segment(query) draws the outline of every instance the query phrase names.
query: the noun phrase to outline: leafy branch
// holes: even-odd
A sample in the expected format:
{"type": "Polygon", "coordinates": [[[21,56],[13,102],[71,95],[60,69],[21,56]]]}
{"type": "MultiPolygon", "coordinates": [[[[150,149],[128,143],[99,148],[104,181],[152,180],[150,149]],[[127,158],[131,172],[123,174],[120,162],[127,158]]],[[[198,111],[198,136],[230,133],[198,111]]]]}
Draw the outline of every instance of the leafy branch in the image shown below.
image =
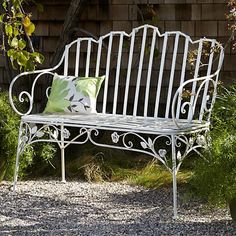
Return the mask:
{"type": "Polygon", "coordinates": [[[27,13],[24,11],[23,4],[29,3],[29,0],[3,0],[2,6],[3,12],[0,16],[0,28],[2,35],[2,43],[0,46],[0,50],[3,54],[9,58],[13,69],[19,69],[22,71],[30,71],[35,70],[36,66],[43,63],[44,59],[43,55],[40,53],[35,51],[32,44],[31,37],[35,30],[35,26],[31,20],[31,13],[27,13]]]}

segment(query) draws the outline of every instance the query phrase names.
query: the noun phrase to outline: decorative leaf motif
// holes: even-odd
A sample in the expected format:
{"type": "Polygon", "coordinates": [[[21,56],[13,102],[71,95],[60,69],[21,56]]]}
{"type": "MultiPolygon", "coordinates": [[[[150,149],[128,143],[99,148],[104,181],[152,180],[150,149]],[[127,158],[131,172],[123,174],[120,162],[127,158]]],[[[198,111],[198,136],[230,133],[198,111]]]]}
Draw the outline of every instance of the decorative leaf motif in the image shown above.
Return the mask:
{"type": "Polygon", "coordinates": [[[164,149],[160,149],[158,152],[159,156],[163,158],[165,158],[167,151],[164,149]]]}
{"type": "Polygon", "coordinates": [[[151,138],[149,136],[148,141],[148,145],[151,149],[153,145],[153,142],[151,138]]]}
{"type": "Polygon", "coordinates": [[[64,138],[67,139],[70,137],[70,133],[68,129],[65,128],[63,131],[64,138]]]}
{"type": "Polygon", "coordinates": [[[140,142],[140,146],[141,145],[143,149],[147,149],[148,146],[147,145],[145,142],[140,142]]]}
{"type": "Polygon", "coordinates": [[[180,151],[178,151],[177,154],[177,158],[180,162],[182,160],[182,156],[180,151]]]}
{"type": "Polygon", "coordinates": [[[196,141],[197,144],[203,146],[205,146],[207,143],[206,139],[204,135],[198,135],[196,141]]]}
{"type": "Polygon", "coordinates": [[[113,143],[118,143],[119,141],[119,134],[118,136],[117,132],[115,132],[111,134],[111,136],[113,143]]]}
{"type": "Polygon", "coordinates": [[[35,126],[31,128],[31,133],[34,134],[37,132],[37,126],[35,126]]]}
{"type": "Polygon", "coordinates": [[[74,97],[74,93],[69,99],[69,101],[73,101],[74,97]]]}
{"type": "Polygon", "coordinates": [[[37,137],[40,138],[44,136],[44,132],[40,131],[39,130],[36,134],[37,137]]]}
{"type": "Polygon", "coordinates": [[[191,136],[189,140],[190,147],[191,146],[194,144],[194,140],[191,136]]]}
{"type": "Polygon", "coordinates": [[[54,139],[57,139],[58,137],[58,131],[55,130],[52,134],[51,134],[54,139]]]}
{"type": "Polygon", "coordinates": [[[90,106],[84,105],[85,110],[86,110],[90,109],[90,106]]]}

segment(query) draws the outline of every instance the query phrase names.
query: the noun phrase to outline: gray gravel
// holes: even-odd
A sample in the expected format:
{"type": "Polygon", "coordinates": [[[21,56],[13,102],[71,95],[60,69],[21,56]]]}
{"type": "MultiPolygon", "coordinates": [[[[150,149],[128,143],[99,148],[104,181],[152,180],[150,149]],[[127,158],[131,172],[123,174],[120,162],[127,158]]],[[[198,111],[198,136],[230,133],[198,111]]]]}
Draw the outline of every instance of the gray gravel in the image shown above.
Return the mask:
{"type": "Polygon", "coordinates": [[[215,235],[236,235],[236,224],[232,223],[228,211],[224,209],[212,210],[208,209],[203,205],[195,201],[181,203],[181,208],[179,211],[179,219],[173,222],[172,217],[171,189],[153,190],[148,190],[141,187],[133,186],[123,183],[105,183],[69,182],[65,184],[55,181],[36,181],[18,182],[17,194],[13,194],[10,190],[11,183],[7,182],[3,182],[0,186],[0,235],[54,235],[118,235],[215,235]]]}

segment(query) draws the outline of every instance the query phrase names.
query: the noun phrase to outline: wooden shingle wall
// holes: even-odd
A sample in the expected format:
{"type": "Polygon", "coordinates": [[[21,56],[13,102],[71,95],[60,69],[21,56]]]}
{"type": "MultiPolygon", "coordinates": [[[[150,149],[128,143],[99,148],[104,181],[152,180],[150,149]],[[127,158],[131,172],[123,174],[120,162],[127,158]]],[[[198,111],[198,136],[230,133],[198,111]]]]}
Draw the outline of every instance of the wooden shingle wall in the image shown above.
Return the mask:
{"type": "MultiPolygon", "coordinates": [[[[169,30],[180,30],[190,35],[194,38],[205,37],[203,36],[216,38],[223,43],[227,41],[230,33],[227,29],[227,22],[225,19],[226,5],[224,0],[87,0],[87,6],[83,8],[83,13],[76,24],[74,28],[83,29],[95,36],[103,35],[112,30],[124,30],[128,32],[134,27],[142,24],[143,17],[146,18],[145,5],[150,4],[151,8],[155,11],[154,24],[158,25],[162,32],[169,30]]],[[[53,54],[56,48],[59,37],[61,33],[62,26],[70,1],[68,0],[42,0],[40,1],[44,6],[44,12],[38,12],[35,7],[29,7],[33,15],[32,19],[36,26],[36,31],[33,40],[35,47],[45,55],[45,62],[43,67],[48,67],[53,54]]],[[[226,51],[224,69],[222,76],[224,81],[232,81],[231,78],[236,78],[236,53],[232,51],[229,47],[226,51]]],[[[7,86],[7,76],[4,70],[4,60],[0,56],[0,86],[4,88],[7,86]]],[[[150,23],[150,15],[146,14],[148,19],[144,19],[150,23]]],[[[78,35],[82,34],[78,31],[78,35]]]]}

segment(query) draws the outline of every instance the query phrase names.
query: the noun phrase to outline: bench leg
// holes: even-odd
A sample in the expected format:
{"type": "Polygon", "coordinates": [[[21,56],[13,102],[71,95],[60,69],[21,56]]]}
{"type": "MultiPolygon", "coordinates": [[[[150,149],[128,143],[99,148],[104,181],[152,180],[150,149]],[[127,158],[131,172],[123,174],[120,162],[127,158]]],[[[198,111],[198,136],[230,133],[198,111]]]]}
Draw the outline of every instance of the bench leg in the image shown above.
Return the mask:
{"type": "Polygon", "coordinates": [[[66,182],[65,175],[65,153],[64,138],[64,127],[65,126],[61,125],[61,147],[60,145],[61,153],[61,182],[64,183],[66,182]]]}
{"type": "Polygon", "coordinates": [[[19,162],[20,156],[23,151],[24,147],[21,146],[24,145],[22,142],[21,138],[22,134],[22,122],[20,125],[18,140],[17,152],[16,157],[15,167],[14,174],[13,188],[13,192],[17,191],[16,190],[17,181],[18,177],[19,167],[19,162]]]}
{"type": "Polygon", "coordinates": [[[177,181],[176,176],[177,172],[176,167],[176,153],[175,138],[173,134],[172,136],[172,166],[172,173],[173,189],[173,219],[176,219],[177,217],[177,181]]]}

